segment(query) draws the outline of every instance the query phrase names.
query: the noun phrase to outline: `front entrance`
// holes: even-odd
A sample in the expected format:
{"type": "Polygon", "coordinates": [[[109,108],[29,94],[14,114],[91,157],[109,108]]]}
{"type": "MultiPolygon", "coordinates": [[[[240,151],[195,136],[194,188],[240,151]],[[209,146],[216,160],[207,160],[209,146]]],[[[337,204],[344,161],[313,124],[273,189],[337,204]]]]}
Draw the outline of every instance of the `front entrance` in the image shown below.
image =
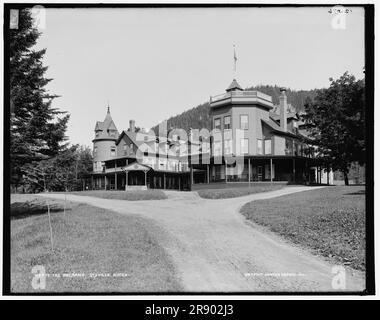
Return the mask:
{"type": "Polygon", "coordinates": [[[257,169],[257,177],[258,181],[262,181],[263,180],[262,171],[262,166],[258,166],[257,169]]]}

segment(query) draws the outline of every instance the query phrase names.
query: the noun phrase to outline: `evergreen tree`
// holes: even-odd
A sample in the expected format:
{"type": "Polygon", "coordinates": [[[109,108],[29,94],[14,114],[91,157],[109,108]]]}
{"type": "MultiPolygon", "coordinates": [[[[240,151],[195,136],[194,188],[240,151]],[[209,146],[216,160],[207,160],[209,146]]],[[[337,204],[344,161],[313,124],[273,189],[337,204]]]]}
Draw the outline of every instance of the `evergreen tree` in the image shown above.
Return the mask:
{"type": "Polygon", "coordinates": [[[47,67],[43,66],[42,60],[46,50],[37,51],[33,49],[40,34],[33,25],[33,21],[30,10],[22,9],[19,13],[19,24],[17,29],[11,29],[9,42],[10,60],[10,89],[11,111],[10,133],[11,183],[16,186],[21,183],[24,165],[54,156],[60,151],[65,140],[65,133],[69,115],[52,107],[52,100],[58,96],[49,94],[45,88],[51,79],[44,78],[47,67]]]}

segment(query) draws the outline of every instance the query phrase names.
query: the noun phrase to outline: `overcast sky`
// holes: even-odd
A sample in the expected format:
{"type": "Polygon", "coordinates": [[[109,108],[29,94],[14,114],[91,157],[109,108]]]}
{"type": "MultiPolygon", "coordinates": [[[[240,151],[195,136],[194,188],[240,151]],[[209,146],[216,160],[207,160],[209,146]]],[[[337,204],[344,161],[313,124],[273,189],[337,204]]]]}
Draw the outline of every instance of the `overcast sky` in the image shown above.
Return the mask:
{"type": "Polygon", "coordinates": [[[47,77],[55,78],[47,87],[51,92],[63,96],[54,102],[54,106],[70,112],[71,116],[68,131],[70,141],[91,146],[96,120],[103,121],[106,114],[107,100],[110,104],[111,114],[119,131],[127,128],[130,119],[135,119],[137,126],[149,128],[163,120],[207,101],[210,95],[221,94],[233,79],[233,43],[237,47],[237,80],[243,88],[259,84],[275,84],[295,89],[309,89],[327,87],[329,77],[337,78],[347,70],[359,78],[363,78],[364,56],[364,11],[360,8],[353,8],[347,15],[345,29],[336,30],[331,27],[332,14],[325,8],[192,8],[145,9],[46,9],[46,27],[38,42],[38,48],[47,48],[45,63],[48,67],[47,77]]]}

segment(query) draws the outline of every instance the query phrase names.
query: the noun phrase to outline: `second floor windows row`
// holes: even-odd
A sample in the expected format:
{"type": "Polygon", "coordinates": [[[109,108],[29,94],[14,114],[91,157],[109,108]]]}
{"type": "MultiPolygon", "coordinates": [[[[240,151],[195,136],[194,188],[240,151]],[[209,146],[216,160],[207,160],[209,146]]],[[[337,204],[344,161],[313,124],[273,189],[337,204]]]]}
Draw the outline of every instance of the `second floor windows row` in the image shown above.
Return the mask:
{"type": "MultiPolygon", "coordinates": [[[[213,129],[223,130],[227,130],[232,129],[232,122],[231,117],[232,116],[228,115],[227,116],[214,118],[214,124],[213,129]],[[223,121],[223,129],[222,126],[222,119],[223,121]]],[[[244,130],[248,130],[249,128],[249,117],[247,114],[243,114],[239,116],[239,129],[244,130]]]]}
{"type": "Polygon", "coordinates": [[[223,117],[223,128],[224,130],[228,130],[232,128],[231,121],[231,117],[230,115],[219,118],[215,118],[214,121],[214,129],[222,130],[221,120],[223,117]]]}

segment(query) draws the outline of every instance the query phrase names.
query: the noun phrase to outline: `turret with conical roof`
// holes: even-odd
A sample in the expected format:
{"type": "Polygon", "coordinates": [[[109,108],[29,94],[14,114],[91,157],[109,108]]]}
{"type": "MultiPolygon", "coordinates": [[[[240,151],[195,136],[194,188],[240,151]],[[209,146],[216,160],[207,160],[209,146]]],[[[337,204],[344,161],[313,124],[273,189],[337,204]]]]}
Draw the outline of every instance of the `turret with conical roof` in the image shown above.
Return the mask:
{"type": "Polygon", "coordinates": [[[93,157],[94,171],[102,171],[103,167],[103,162],[116,156],[116,147],[115,143],[118,138],[119,133],[115,124],[111,116],[109,107],[108,105],[106,117],[103,122],[97,120],[95,127],[95,137],[93,140],[93,157]]]}

